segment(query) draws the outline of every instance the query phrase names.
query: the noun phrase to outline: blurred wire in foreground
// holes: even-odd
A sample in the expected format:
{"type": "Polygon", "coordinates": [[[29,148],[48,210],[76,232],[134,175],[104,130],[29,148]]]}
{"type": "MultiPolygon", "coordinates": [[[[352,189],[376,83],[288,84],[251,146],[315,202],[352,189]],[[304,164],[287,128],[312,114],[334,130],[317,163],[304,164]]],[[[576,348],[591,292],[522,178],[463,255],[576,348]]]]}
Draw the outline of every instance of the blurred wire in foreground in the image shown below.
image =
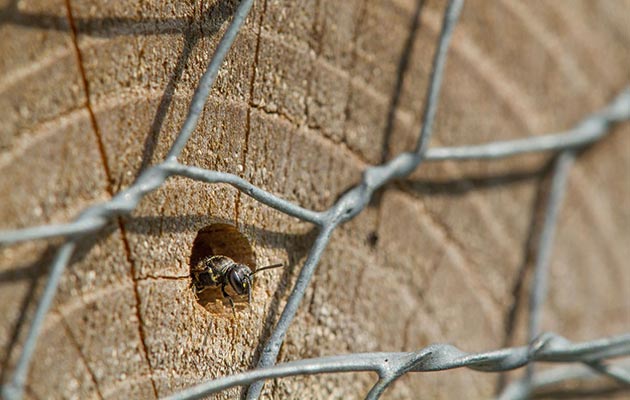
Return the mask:
{"type": "MultiPolygon", "coordinates": [[[[11,379],[1,390],[5,399],[18,399],[22,397],[28,371],[44,319],[52,303],[61,277],[81,237],[99,231],[114,217],[131,213],[145,195],[157,189],[171,176],[181,176],[208,183],[227,183],[260,202],[289,215],[315,224],[320,230],[277,324],[264,348],[257,368],[251,371],[209,381],[172,395],[171,399],[192,399],[234,386],[252,384],[247,398],[258,398],[265,379],[329,372],[373,371],[378,373],[379,379],[368,394],[368,398],[377,399],[394,380],[409,372],[432,371],[464,367],[486,372],[503,371],[521,367],[536,361],[564,363],[578,362],[588,366],[588,375],[603,374],[625,384],[630,384],[630,371],[619,366],[604,363],[606,359],[630,354],[630,335],[624,335],[580,343],[572,343],[552,333],[535,336],[539,332],[540,309],[545,297],[548,264],[558,211],[575,150],[602,139],[610,132],[610,124],[630,119],[630,87],[626,89],[605,108],[593,114],[569,131],[521,139],[466,146],[427,148],[429,144],[449,42],[464,0],[451,0],[447,6],[432,69],[422,125],[415,151],[403,153],[383,164],[366,168],[362,181],[326,211],[308,210],[257,187],[235,175],[181,164],[178,157],[195,128],[212,86],[225,57],[251,8],[253,0],[242,0],[231,23],[219,44],[194,94],[187,117],[165,161],[144,171],[130,187],[120,192],[109,201],[95,205],[82,212],[74,222],[0,232],[0,244],[63,236],[65,240],[52,263],[50,274],[27,335],[22,352],[11,379]],[[450,160],[493,159],[515,156],[525,152],[561,152],[557,160],[554,180],[539,246],[530,307],[530,345],[503,349],[486,353],[466,353],[450,345],[433,345],[417,352],[401,353],[360,353],[303,360],[273,366],[286,332],[293,319],[320,258],[335,228],[359,214],[367,205],[375,192],[393,179],[405,177],[422,163],[450,160]]],[[[531,374],[509,385],[501,395],[501,399],[526,397],[533,388],[584,375],[583,367],[578,372],[574,369],[531,374]]]]}

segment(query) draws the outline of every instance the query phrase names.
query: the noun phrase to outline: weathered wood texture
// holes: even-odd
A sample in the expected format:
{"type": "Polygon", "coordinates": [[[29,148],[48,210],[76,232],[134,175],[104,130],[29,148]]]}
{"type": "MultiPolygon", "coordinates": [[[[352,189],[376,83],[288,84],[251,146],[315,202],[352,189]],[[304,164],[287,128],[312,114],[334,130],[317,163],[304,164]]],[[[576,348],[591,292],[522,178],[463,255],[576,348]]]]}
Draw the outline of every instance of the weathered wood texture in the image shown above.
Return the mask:
{"type": "MultiPolygon", "coordinates": [[[[107,231],[88,241],[68,268],[38,344],[28,383],[28,398],[153,398],[207,379],[250,368],[274,324],[314,237],[310,225],[268,209],[231,188],[173,179],[143,201],[131,217],[112,222],[107,231]],[[290,267],[258,277],[252,306],[233,319],[229,308],[221,315],[208,313],[195,302],[188,276],[191,247],[198,231],[213,222],[234,223],[252,239],[259,266],[283,260],[290,267]]],[[[2,229],[69,220],[86,206],[105,199],[132,182],[141,168],[163,159],[186,113],[193,90],[233,12],[236,2],[4,0],[0,8],[0,215],[2,229]]],[[[443,1],[385,0],[258,0],[220,74],[196,131],[184,151],[181,162],[234,173],[303,206],[324,209],[359,179],[363,167],[414,146],[432,57],[444,7],[443,1]],[[421,7],[417,30],[410,35],[415,9],[421,7]]],[[[279,356],[282,361],[348,352],[412,350],[437,342],[449,342],[469,351],[492,349],[525,341],[523,294],[527,288],[526,243],[546,158],[531,156],[501,162],[423,165],[409,181],[388,187],[370,209],[336,231],[279,356]],[[507,317],[516,303],[514,324],[507,317]]],[[[610,100],[630,78],[630,2],[561,2],[470,2],[466,6],[452,42],[432,144],[453,145],[527,136],[565,129],[610,100]]],[[[571,175],[555,248],[543,327],[578,341],[621,332],[630,326],[630,245],[630,125],[624,124],[607,139],[581,154],[571,175]]],[[[27,243],[0,249],[0,366],[4,380],[16,361],[52,252],[59,241],[27,243]]],[[[493,393],[498,375],[461,371],[406,376],[386,393],[391,398],[486,398],[493,393]]],[[[355,398],[363,396],[375,377],[365,373],[278,380],[266,385],[265,396],[275,398],[355,398]]],[[[236,388],[223,394],[230,399],[240,393],[236,388]]]]}

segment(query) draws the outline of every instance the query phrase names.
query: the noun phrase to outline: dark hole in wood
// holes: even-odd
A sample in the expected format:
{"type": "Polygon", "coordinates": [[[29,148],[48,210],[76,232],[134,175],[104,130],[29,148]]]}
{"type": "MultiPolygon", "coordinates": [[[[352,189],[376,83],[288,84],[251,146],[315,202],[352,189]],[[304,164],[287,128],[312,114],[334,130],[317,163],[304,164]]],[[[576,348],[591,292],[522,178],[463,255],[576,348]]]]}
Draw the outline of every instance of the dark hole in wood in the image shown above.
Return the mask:
{"type": "MultiPolygon", "coordinates": [[[[208,256],[217,255],[227,256],[236,262],[248,265],[253,272],[256,268],[255,258],[252,247],[247,237],[234,226],[229,224],[221,223],[217,223],[206,226],[199,231],[193,243],[190,259],[190,266],[192,267],[208,256]]],[[[228,299],[224,298],[220,288],[209,288],[197,294],[199,304],[207,310],[213,313],[231,313],[232,311],[228,299]]],[[[247,306],[247,296],[238,296],[228,285],[227,290],[234,302],[236,310],[242,309],[247,306]]]]}

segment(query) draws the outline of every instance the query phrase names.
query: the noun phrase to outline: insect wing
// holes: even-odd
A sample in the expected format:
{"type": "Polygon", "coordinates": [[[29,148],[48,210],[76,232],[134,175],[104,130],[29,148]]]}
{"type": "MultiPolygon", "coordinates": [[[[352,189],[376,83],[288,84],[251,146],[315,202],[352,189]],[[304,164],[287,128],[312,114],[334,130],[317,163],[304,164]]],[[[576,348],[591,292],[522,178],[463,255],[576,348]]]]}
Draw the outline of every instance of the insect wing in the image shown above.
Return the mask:
{"type": "Polygon", "coordinates": [[[191,274],[193,279],[193,283],[197,291],[200,292],[210,287],[216,287],[222,284],[225,278],[225,274],[234,263],[234,261],[227,257],[223,256],[210,256],[204,258],[191,269],[191,274]]]}
{"type": "Polygon", "coordinates": [[[212,269],[216,275],[223,276],[228,272],[229,268],[237,264],[230,258],[225,256],[217,255],[218,256],[213,256],[208,259],[208,264],[212,269]]]}

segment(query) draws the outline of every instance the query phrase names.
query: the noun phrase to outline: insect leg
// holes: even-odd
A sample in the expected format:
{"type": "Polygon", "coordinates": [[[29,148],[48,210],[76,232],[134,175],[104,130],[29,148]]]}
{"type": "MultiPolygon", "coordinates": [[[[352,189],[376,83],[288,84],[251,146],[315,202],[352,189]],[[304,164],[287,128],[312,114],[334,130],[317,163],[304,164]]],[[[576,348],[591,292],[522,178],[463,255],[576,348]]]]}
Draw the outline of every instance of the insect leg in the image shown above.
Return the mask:
{"type": "Polygon", "coordinates": [[[231,296],[229,295],[225,289],[226,285],[226,283],[223,283],[221,287],[222,292],[223,296],[229,300],[234,316],[235,318],[236,316],[236,314],[233,300],[231,296]]]}

